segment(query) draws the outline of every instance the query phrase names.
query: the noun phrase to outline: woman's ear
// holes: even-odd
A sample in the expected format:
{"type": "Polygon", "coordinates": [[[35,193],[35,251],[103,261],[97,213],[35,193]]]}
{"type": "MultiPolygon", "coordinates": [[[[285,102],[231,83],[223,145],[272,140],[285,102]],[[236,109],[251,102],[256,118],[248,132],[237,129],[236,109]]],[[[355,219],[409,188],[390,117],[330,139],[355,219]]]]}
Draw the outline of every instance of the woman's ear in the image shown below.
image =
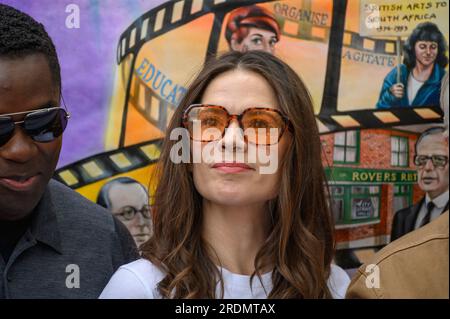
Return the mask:
{"type": "Polygon", "coordinates": [[[230,46],[232,50],[233,51],[241,51],[241,44],[239,44],[235,37],[232,37],[230,42],[230,46]]]}

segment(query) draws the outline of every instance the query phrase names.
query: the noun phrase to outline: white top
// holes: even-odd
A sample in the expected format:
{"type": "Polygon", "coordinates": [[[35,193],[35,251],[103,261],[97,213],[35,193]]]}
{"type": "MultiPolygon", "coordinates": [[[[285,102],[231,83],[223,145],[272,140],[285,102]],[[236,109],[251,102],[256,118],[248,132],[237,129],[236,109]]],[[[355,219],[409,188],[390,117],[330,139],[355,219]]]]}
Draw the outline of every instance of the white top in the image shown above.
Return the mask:
{"type": "Polygon", "coordinates": [[[424,202],[420,209],[419,213],[416,219],[415,228],[416,229],[420,228],[422,221],[427,213],[427,209],[428,203],[432,201],[435,205],[431,212],[430,221],[430,222],[440,216],[449,200],[449,192],[448,190],[443,193],[432,200],[431,199],[427,193],[426,197],[424,202]]]}
{"type": "Polygon", "coordinates": [[[409,104],[410,103],[411,105],[417,93],[421,87],[421,86],[425,83],[417,80],[416,80],[411,72],[409,75],[407,86],[407,91],[409,104]]]}
{"type": "MultiPolygon", "coordinates": [[[[146,259],[140,259],[120,267],[112,277],[100,296],[100,299],[162,299],[157,290],[157,285],[164,277],[164,273],[146,259]]],[[[255,276],[250,287],[250,276],[232,273],[221,267],[224,284],[224,299],[265,299],[272,289],[271,272],[262,275],[262,285],[257,276],[255,276]]],[[[335,265],[331,265],[331,273],[328,282],[328,286],[334,299],[343,299],[350,281],[349,277],[343,269],[335,265]]],[[[216,295],[220,295],[220,284],[217,285],[216,295]]]]}

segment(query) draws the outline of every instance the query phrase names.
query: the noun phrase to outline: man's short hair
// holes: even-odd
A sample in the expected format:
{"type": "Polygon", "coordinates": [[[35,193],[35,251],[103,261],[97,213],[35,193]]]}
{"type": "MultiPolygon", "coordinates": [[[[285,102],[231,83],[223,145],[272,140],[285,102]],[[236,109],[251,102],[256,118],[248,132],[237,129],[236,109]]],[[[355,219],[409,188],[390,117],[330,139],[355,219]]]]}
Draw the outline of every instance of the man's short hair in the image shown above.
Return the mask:
{"type": "Polygon", "coordinates": [[[32,54],[40,53],[44,55],[48,62],[52,77],[59,90],[61,90],[61,77],[60,66],[56,50],[52,40],[41,23],[39,23],[30,16],[12,7],[0,3],[0,57],[19,58],[32,54]]]}
{"type": "Polygon", "coordinates": [[[436,126],[434,127],[428,128],[428,129],[421,133],[415,144],[415,154],[417,154],[417,149],[422,140],[427,136],[439,134],[443,134],[445,132],[445,128],[442,126],[436,126]]]}
{"type": "Polygon", "coordinates": [[[116,184],[137,184],[141,186],[143,190],[147,193],[147,191],[145,187],[135,179],[128,177],[119,177],[117,178],[109,181],[102,186],[98,195],[96,203],[99,205],[108,209],[110,209],[112,206],[111,200],[109,196],[109,192],[112,186],[116,184]]]}

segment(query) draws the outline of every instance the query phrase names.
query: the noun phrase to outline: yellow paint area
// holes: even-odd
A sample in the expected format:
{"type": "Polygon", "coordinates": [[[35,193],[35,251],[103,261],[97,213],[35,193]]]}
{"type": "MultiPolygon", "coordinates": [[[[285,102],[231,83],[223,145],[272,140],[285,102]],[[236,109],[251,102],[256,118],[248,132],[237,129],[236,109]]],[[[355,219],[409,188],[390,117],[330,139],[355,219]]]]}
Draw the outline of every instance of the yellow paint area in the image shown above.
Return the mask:
{"type": "Polygon", "coordinates": [[[122,174],[116,175],[110,178],[96,182],[80,188],[76,190],[79,193],[90,200],[96,202],[98,194],[102,186],[109,181],[115,179],[119,177],[129,177],[135,179],[150,190],[150,194],[155,188],[156,184],[154,178],[152,178],[156,165],[157,164],[151,164],[151,165],[131,171],[122,174]]]}

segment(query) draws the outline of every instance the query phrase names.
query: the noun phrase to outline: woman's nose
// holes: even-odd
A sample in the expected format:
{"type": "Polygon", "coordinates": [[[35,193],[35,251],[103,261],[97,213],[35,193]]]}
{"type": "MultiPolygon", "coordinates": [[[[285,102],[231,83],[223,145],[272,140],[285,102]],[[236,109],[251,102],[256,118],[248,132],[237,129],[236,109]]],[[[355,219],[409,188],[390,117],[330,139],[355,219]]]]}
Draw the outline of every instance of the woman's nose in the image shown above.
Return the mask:
{"type": "Polygon", "coordinates": [[[241,150],[241,151],[245,150],[246,145],[243,132],[239,125],[238,120],[236,119],[232,119],[234,120],[231,120],[229,125],[225,130],[224,137],[223,135],[222,142],[222,148],[234,150],[241,150]]]}

